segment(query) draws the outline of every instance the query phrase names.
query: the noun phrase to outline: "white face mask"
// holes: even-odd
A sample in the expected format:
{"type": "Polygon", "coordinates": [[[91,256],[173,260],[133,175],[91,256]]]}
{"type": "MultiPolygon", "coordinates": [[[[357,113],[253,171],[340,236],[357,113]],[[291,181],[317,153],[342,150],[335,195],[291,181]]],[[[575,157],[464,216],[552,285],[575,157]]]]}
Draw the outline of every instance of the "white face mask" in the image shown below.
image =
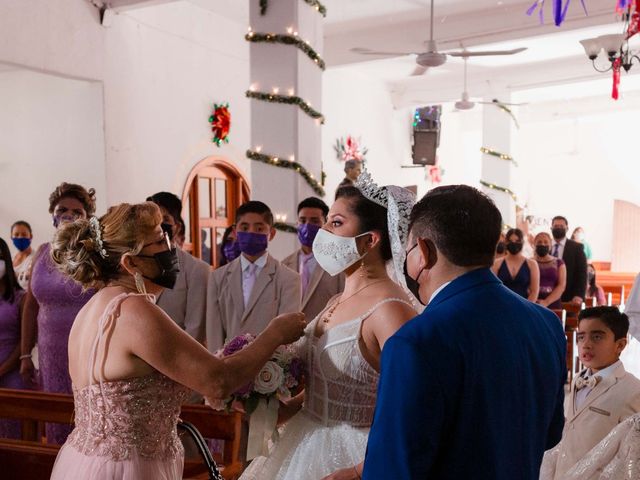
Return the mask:
{"type": "Polygon", "coordinates": [[[6,265],[5,260],[0,260],[0,279],[4,277],[6,273],[6,265]]]}
{"type": "Polygon", "coordinates": [[[324,229],[320,229],[315,238],[312,248],[314,256],[320,267],[332,276],[337,275],[345,270],[357,262],[366,255],[366,253],[361,255],[358,251],[356,241],[358,237],[368,234],[369,232],[364,233],[354,237],[342,237],[334,234],[324,229]]]}

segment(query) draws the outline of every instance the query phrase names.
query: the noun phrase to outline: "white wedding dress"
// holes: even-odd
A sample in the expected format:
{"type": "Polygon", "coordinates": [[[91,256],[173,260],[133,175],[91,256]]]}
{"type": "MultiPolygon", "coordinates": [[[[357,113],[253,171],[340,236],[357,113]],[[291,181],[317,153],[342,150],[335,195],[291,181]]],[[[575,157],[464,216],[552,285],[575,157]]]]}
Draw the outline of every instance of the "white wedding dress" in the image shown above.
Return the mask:
{"type": "Polygon", "coordinates": [[[411,306],[408,302],[397,298],[389,298],[377,303],[363,315],[350,321],[335,326],[319,337],[315,336],[316,325],[324,311],[319,314],[306,328],[304,337],[298,342],[299,354],[305,360],[308,371],[304,407],[284,427],[279,440],[273,446],[268,457],[257,457],[241,476],[241,480],[318,480],[339,469],[355,465],[363,461],[370,427],[373,418],[379,374],[364,359],[359,347],[362,323],[381,305],[390,302],[400,302],[411,306]]]}

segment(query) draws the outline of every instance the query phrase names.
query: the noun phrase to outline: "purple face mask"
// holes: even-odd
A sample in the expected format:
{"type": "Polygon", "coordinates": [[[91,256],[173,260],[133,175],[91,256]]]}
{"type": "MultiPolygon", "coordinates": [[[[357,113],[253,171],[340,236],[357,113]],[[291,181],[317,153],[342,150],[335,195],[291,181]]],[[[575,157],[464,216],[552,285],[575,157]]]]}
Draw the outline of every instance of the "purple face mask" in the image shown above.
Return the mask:
{"type": "Polygon", "coordinates": [[[52,216],[53,220],[53,227],[58,228],[61,224],[66,223],[71,223],[81,217],[79,217],[74,215],[65,214],[61,215],[54,215],[52,216]]]}
{"type": "Polygon", "coordinates": [[[267,249],[268,241],[268,237],[266,234],[238,231],[236,234],[236,242],[240,251],[250,256],[255,256],[261,254],[267,249]]]}
{"type": "Polygon", "coordinates": [[[227,241],[223,247],[223,254],[227,261],[230,262],[237,258],[241,254],[238,243],[235,241],[231,240],[227,241]]]}
{"type": "Polygon", "coordinates": [[[321,227],[314,224],[306,223],[304,224],[300,224],[297,229],[298,233],[298,239],[302,245],[308,247],[312,247],[316,235],[321,227]]]}

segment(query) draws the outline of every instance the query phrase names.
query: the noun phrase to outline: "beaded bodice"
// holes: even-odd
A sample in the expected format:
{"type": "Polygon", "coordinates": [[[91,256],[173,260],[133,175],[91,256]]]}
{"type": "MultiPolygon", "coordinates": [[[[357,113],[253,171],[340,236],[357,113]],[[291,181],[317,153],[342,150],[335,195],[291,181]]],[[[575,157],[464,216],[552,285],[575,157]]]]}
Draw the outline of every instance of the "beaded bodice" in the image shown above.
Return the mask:
{"type": "Polygon", "coordinates": [[[332,327],[319,337],[315,335],[316,325],[324,312],[320,313],[306,328],[305,335],[299,344],[300,354],[306,361],[308,372],[307,384],[305,388],[305,398],[304,411],[324,425],[334,425],[340,423],[346,423],[355,427],[370,427],[373,418],[379,374],[364,358],[360,349],[361,325],[380,305],[394,301],[410,304],[402,299],[390,298],[379,302],[362,315],[350,321],[332,327]]]}

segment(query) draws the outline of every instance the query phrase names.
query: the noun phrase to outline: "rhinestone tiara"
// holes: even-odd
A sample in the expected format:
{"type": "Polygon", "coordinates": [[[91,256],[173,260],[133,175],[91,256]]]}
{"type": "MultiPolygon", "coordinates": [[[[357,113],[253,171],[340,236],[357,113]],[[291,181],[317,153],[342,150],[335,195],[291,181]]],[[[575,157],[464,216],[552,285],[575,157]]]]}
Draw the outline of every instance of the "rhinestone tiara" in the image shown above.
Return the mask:
{"type": "Polygon", "coordinates": [[[386,187],[381,187],[376,183],[373,180],[370,173],[364,168],[362,172],[358,177],[354,185],[366,198],[383,207],[388,209],[388,192],[386,187]]]}

